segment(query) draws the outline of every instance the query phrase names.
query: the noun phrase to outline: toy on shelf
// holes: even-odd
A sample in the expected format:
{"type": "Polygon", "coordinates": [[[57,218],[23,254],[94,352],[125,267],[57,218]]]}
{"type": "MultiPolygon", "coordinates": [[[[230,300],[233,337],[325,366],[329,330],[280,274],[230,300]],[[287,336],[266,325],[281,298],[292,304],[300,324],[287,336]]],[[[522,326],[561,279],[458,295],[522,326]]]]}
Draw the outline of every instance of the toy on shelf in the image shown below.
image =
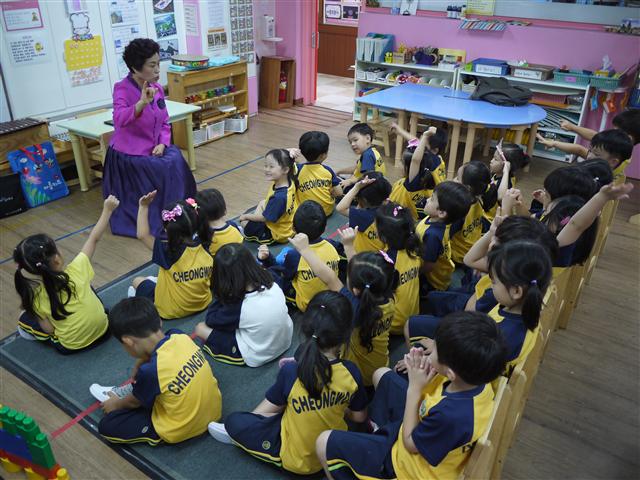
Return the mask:
{"type": "Polygon", "coordinates": [[[0,463],[7,472],[18,472],[23,469],[29,480],[69,480],[68,472],[57,464],[51,449],[47,436],[41,432],[38,425],[33,419],[22,412],[0,405],[0,463]]]}
{"type": "Polygon", "coordinates": [[[185,103],[199,103],[205,102],[219,100],[217,97],[228,95],[236,92],[237,90],[234,84],[230,84],[223,87],[209,89],[207,90],[198,92],[185,96],[185,103]]]}

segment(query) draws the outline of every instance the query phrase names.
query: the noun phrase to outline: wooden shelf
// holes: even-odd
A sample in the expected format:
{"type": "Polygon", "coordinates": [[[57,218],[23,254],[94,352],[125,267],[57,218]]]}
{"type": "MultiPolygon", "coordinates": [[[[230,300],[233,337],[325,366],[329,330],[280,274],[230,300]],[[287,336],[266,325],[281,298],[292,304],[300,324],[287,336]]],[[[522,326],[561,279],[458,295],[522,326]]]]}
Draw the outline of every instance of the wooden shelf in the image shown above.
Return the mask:
{"type": "Polygon", "coordinates": [[[247,93],[247,90],[241,90],[227,94],[222,95],[215,97],[207,98],[206,100],[202,100],[188,103],[191,105],[197,105],[195,106],[203,105],[208,103],[215,102],[229,98],[236,97],[234,96],[247,93]]]}
{"type": "MultiPolygon", "coordinates": [[[[237,90],[230,93],[193,102],[190,105],[201,106],[205,109],[193,115],[193,123],[214,123],[237,114],[244,114],[248,112],[248,85],[247,64],[244,60],[235,63],[193,71],[167,73],[169,94],[168,99],[183,103],[188,95],[233,84],[237,90]],[[231,103],[237,108],[232,112],[221,112],[214,106],[222,102],[231,103]]],[[[186,129],[182,122],[178,122],[172,125],[174,143],[181,148],[186,149],[186,129]]],[[[198,144],[199,145],[222,138],[227,134],[225,134],[198,144]]]]}
{"type": "Polygon", "coordinates": [[[295,59],[291,58],[278,56],[263,56],[261,60],[259,98],[259,102],[262,107],[272,109],[278,109],[292,107],[294,102],[296,75],[295,59]],[[280,78],[283,71],[287,79],[286,97],[284,102],[279,102],[279,94],[280,78]]]}

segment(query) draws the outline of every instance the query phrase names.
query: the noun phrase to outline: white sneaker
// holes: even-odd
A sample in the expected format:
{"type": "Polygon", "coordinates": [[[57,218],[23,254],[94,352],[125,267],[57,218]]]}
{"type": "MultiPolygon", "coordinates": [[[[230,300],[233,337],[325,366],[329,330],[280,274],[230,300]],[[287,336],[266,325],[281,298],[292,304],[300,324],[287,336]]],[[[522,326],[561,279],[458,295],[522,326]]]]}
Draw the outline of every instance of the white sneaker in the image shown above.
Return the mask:
{"type": "Polygon", "coordinates": [[[225,444],[232,444],[232,441],[225,428],[223,423],[213,422],[208,423],[208,431],[211,436],[218,441],[225,444]]]}
{"type": "Polygon", "coordinates": [[[30,341],[37,341],[37,338],[19,326],[17,328],[17,332],[20,337],[21,338],[30,341]]]}
{"type": "Polygon", "coordinates": [[[110,392],[116,395],[117,397],[122,398],[126,396],[132,392],[133,386],[131,383],[120,387],[118,386],[103,386],[94,383],[90,387],[90,391],[91,395],[99,401],[103,402],[110,398],[108,394],[110,392]]]}

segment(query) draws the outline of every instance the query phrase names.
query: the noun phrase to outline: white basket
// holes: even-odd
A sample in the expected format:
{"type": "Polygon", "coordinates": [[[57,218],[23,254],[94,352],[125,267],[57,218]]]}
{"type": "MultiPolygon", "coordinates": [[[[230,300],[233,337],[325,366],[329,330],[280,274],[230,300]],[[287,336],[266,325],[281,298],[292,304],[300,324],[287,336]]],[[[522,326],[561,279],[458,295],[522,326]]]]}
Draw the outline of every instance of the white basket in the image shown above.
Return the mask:
{"type": "Polygon", "coordinates": [[[210,140],[217,138],[224,135],[225,131],[225,121],[219,121],[221,122],[214,123],[207,126],[207,139],[210,140]]]}
{"type": "Polygon", "coordinates": [[[242,133],[246,131],[248,126],[248,116],[246,114],[238,118],[231,118],[225,119],[224,124],[224,130],[229,132],[242,133]]]}
{"type": "Polygon", "coordinates": [[[359,80],[366,80],[366,72],[362,70],[357,70],[356,73],[356,79],[359,80]]]}
{"type": "Polygon", "coordinates": [[[374,81],[377,79],[379,72],[375,71],[367,71],[366,74],[366,80],[369,81],[374,81]]]}
{"type": "Polygon", "coordinates": [[[193,130],[193,138],[194,146],[196,146],[206,142],[207,140],[207,128],[206,126],[199,129],[197,129],[193,130]]]}

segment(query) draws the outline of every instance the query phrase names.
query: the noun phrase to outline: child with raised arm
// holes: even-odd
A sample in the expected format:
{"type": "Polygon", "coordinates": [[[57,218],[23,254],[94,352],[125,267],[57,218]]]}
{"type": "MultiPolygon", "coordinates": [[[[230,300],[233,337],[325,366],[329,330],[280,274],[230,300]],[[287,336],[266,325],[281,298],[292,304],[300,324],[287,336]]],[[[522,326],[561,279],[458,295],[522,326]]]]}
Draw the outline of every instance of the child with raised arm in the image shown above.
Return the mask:
{"type": "Polygon", "coordinates": [[[18,267],[14,275],[15,287],[21,299],[22,310],[18,322],[18,332],[22,338],[41,341],[54,347],[59,353],[68,354],[83,350],[99,343],[108,337],[108,328],[107,315],[103,305],[91,286],[94,272],[91,261],[97,245],[109,224],[112,213],[119,205],[118,199],[111,195],[105,199],[101,216],[89,235],[79,254],[66,266],[62,257],[53,239],[44,234],[32,235],[21,241],[14,250],[13,259],[18,267]]]}
{"type": "MultiPolygon", "coordinates": [[[[403,157],[405,169],[405,177],[397,181],[394,185],[390,196],[391,200],[409,209],[415,219],[419,217],[426,199],[431,196],[434,187],[446,180],[446,172],[444,163],[437,153],[443,141],[446,147],[446,134],[443,130],[430,127],[421,137],[419,141],[415,138],[413,144],[404,152],[403,157]]],[[[399,131],[401,130],[395,123],[392,127],[399,131]]],[[[408,133],[402,130],[407,135],[408,133]]]]}
{"type": "Polygon", "coordinates": [[[358,229],[354,245],[356,252],[369,251],[376,251],[384,249],[384,244],[379,237],[375,219],[377,210],[388,198],[391,191],[391,185],[385,177],[379,172],[372,172],[356,183],[335,207],[339,214],[349,217],[349,227],[358,229]],[[353,200],[357,200],[357,206],[352,206],[353,200]]]}
{"type": "Polygon", "coordinates": [[[211,236],[207,248],[211,256],[215,258],[216,252],[223,246],[229,243],[242,243],[244,239],[243,233],[238,225],[234,222],[225,220],[227,212],[225,199],[220,191],[214,188],[199,191],[196,195],[195,200],[200,207],[206,218],[211,236]]]}
{"type": "Polygon", "coordinates": [[[152,261],[159,266],[158,277],[137,277],[133,279],[130,296],[143,296],[153,300],[162,318],[167,319],[181,318],[204,310],[211,301],[210,281],[213,265],[213,259],[203,245],[210,234],[208,224],[199,218],[197,201],[190,199],[169,204],[161,213],[164,229],[167,235],[166,241],[153,237],[149,229],[148,214],[148,207],[155,197],[156,190],[140,198],[137,225],[137,236],[152,252],[152,261]]]}

